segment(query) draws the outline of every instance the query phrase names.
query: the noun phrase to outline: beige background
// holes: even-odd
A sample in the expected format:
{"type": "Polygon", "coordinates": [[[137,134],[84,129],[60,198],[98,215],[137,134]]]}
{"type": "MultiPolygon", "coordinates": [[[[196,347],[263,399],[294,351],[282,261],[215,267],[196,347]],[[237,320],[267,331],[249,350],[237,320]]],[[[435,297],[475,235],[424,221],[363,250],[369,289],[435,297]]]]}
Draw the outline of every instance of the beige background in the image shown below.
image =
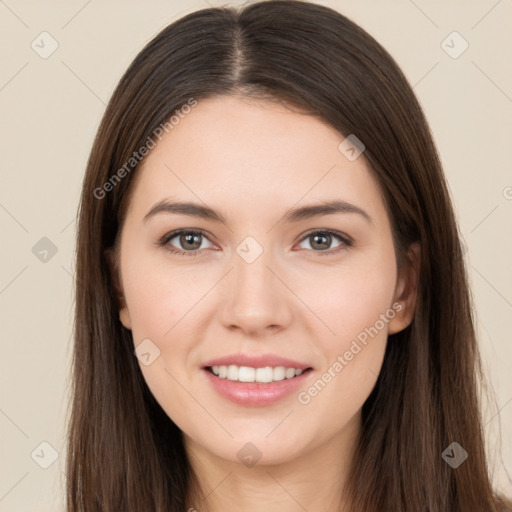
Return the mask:
{"type": "MultiPolygon", "coordinates": [[[[73,290],[72,285],[76,209],[87,156],[106,103],[122,73],[147,41],[166,25],[188,12],[209,6],[206,1],[112,1],[100,0],[44,1],[0,0],[2,43],[0,81],[2,186],[0,190],[0,223],[2,230],[0,289],[1,326],[0,465],[0,511],[63,511],[63,481],[66,409],[72,337],[73,290]],[[30,45],[45,30],[58,42],[58,49],[45,60],[30,45]],[[31,250],[45,236],[58,248],[44,264],[31,250]],[[60,456],[47,470],[38,464],[50,461],[51,449],[41,443],[48,442],[60,456]]],[[[330,0],[322,3],[335,8],[368,30],[393,55],[408,77],[426,112],[443,161],[464,238],[477,312],[481,347],[487,374],[496,392],[496,401],[485,407],[486,431],[497,486],[510,489],[505,470],[512,474],[512,345],[510,335],[512,324],[512,175],[511,171],[512,91],[512,3],[506,0],[450,1],[403,0],[394,2],[330,0]],[[470,44],[456,60],[450,57],[440,45],[455,30],[470,44]],[[496,444],[501,421],[502,445],[496,444]]],[[[454,51],[461,48],[462,40],[448,40],[454,51]]]]}

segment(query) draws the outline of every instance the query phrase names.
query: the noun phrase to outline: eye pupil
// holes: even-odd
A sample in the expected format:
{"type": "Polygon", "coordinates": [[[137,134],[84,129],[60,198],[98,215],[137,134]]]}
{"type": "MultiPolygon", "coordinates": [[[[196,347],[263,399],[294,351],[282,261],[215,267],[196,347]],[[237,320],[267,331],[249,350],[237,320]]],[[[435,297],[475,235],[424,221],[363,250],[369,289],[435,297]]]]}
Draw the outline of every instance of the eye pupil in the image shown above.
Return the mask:
{"type": "Polygon", "coordinates": [[[199,240],[198,245],[196,241],[197,246],[193,247],[187,247],[187,244],[191,244],[194,245],[193,238],[198,238],[202,235],[192,233],[188,233],[186,234],[182,234],[180,238],[180,242],[184,248],[195,249],[199,248],[201,244],[199,240]]]}
{"type": "Polygon", "coordinates": [[[312,238],[314,241],[312,245],[314,248],[315,244],[318,248],[318,245],[322,246],[324,246],[319,248],[328,248],[330,244],[331,235],[327,234],[317,235],[319,234],[317,234],[312,236],[312,238]],[[328,240],[322,244],[322,243],[317,240],[321,239],[328,240]]]}

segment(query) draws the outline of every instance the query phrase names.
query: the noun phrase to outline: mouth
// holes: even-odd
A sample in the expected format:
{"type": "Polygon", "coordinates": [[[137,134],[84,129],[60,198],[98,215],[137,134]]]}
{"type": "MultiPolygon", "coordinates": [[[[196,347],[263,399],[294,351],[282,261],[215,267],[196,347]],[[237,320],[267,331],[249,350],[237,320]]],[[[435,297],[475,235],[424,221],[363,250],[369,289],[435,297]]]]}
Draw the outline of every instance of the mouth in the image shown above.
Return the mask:
{"type": "MultiPolygon", "coordinates": [[[[221,397],[239,406],[250,407],[261,407],[275,404],[298,392],[300,387],[305,387],[314,368],[296,362],[279,358],[273,365],[264,366],[262,360],[251,366],[230,364],[209,364],[201,368],[207,384],[221,397]]],[[[220,360],[215,361],[227,363],[227,361],[220,360]]]]}
{"type": "Polygon", "coordinates": [[[255,368],[250,366],[240,366],[234,365],[216,365],[203,367],[206,371],[218,378],[234,382],[246,383],[267,384],[296,378],[312,370],[312,367],[300,368],[280,366],[268,366],[255,368]]]}

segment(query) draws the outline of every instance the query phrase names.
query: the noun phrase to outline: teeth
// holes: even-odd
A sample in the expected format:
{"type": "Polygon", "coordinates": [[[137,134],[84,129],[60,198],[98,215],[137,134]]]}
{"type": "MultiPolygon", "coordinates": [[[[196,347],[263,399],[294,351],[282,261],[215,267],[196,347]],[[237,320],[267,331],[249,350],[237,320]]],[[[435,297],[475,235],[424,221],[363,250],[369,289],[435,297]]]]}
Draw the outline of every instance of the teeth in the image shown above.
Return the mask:
{"type": "Polygon", "coordinates": [[[238,368],[236,365],[231,365],[227,367],[227,379],[230,380],[238,380],[239,373],[238,368]]]}
{"type": "Polygon", "coordinates": [[[273,368],[273,380],[276,381],[280,381],[285,379],[285,375],[286,371],[285,367],[281,366],[280,366],[273,368]]]}
{"type": "Polygon", "coordinates": [[[228,366],[222,365],[220,366],[212,366],[212,372],[220,378],[227,378],[228,380],[251,383],[252,382],[266,383],[288,379],[301,375],[303,371],[302,369],[286,368],[284,366],[256,368],[243,366],[230,365],[228,366]]]}
{"type": "Polygon", "coordinates": [[[256,372],[255,379],[257,382],[264,383],[272,382],[273,380],[273,371],[272,367],[263,367],[265,368],[260,368],[256,369],[256,372]]]}
{"type": "MultiPolygon", "coordinates": [[[[253,382],[255,381],[255,377],[256,371],[254,368],[250,367],[243,367],[243,366],[238,368],[238,380],[241,382],[253,382]]],[[[234,380],[236,379],[231,379],[234,380]]]]}

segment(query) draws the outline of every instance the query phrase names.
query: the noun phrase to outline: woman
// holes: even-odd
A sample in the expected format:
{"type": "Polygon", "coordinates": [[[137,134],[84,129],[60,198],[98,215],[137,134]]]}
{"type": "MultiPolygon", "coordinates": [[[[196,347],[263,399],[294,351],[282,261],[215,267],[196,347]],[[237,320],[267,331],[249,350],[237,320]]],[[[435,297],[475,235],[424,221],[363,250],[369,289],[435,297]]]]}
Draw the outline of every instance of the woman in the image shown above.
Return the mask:
{"type": "Polygon", "coordinates": [[[275,0],[235,9],[205,9],[185,16],[162,31],[138,55],[121,80],[107,108],[92,149],[83,186],[78,234],[73,399],[69,431],[67,511],[185,511],[252,510],[429,511],[512,510],[512,506],[493,492],[485,456],[476,380],[480,370],[466,271],[453,210],[442,169],[424,115],[408,83],[392,58],[372,37],[342,15],[326,7],[293,0],[275,0]]]}

